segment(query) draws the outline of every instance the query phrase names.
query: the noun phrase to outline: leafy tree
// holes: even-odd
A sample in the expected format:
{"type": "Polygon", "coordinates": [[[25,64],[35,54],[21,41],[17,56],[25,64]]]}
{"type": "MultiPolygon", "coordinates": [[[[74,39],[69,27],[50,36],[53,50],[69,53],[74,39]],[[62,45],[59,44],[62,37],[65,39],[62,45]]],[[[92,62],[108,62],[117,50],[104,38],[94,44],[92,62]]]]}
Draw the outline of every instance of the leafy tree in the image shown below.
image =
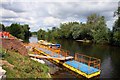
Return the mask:
{"type": "Polygon", "coordinates": [[[70,38],[71,40],[72,36],[72,32],[71,28],[77,25],[79,25],[79,23],[77,22],[70,22],[66,23],[60,24],[60,30],[59,30],[61,33],[61,37],[64,38],[70,38]]]}
{"type": "Polygon", "coordinates": [[[120,46],[120,32],[118,31],[116,31],[115,33],[114,31],[113,38],[115,41],[115,43],[113,44],[118,45],[120,46]]]}
{"type": "Polygon", "coordinates": [[[5,27],[3,23],[2,25],[0,22],[0,31],[5,31],[5,27]]]}
{"type": "Polygon", "coordinates": [[[77,39],[80,35],[80,25],[76,24],[78,25],[71,26],[73,27],[70,29],[72,34],[73,39],[77,39]]]}
{"type": "Polygon", "coordinates": [[[113,28],[113,32],[118,31],[120,31],[120,18],[118,18],[115,22],[113,28]]]}
{"type": "Polygon", "coordinates": [[[40,29],[37,33],[38,39],[45,39],[46,35],[46,32],[44,30],[40,29]]]}
{"type": "Polygon", "coordinates": [[[7,29],[5,30],[11,32],[9,33],[18,38],[25,39],[29,37],[30,35],[31,37],[31,34],[29,30],[29,28],[30,30],[29,25],[25,24],[26,25],[22,25],[15,23],[11,24],[11,25],[6,27],[5,29],[7,29]]]}
{"type": "Polygon", "coordinates": [[[6,30],[10,32],[10,34],[11,34],[16,37],[24,39],[24,34],[22,35],[19,34],[23,33],[22,26],[21,28],[20,24],[14,23],[16,24],[11,24],[11,26],[7,27],[6,26],[6,30]]]}
{"type": "Polygon", "coordinates": [[[32,35],[37,35],[37,32],[31,32],[32,35]]]}
{"type": "Polygon", "coordinates": [[[65,23],[66,24],[61,24],[60,26],[61,32],[61,36],[64,38],[68,38],[70,35],[70,29],[71,25],[70,27],[69,25],[65,23]]]}
{"type": "Polygon", "coordinates": [[[22,24],[22,27],[24,31],[25,35],[24,34],[25,38],[30,38],[28,37],[32,35],[31,34],[29,30],[30,28],[28,24],[24,24],[23,26],[22,24]]]}
{"type": "Polygon", "coordinates": [[[44,38],[51,39],[58,38],[73,39],[83,39],[81,40],[85,39],[92,40],[96,43],[105,43],[110,41],[109,39],[110,35],[109,37],[110,33],[109,35],[109,29],[107,28],[104,16],[100,16],[96,14],[91,14],[93,15],[88,16],[87,21],[87,23],[85,24],[77,22],[72,22],[64,23],[60,24],[60,27],[59,28],[53,27],[52,30],[48,30],[47,32],[43,30],[40,29],[38,32],[38,36],[41,40],[42,38],[46,39],[44,38]]]}
{"type": "Polygon", "coordinates": [[[107,28],[104,16],[100,16],[96,14],[91,14],[93,15],[88,16],[88,20],[87,23],[91,29],[94,42],[99,43],[103,43],[106,42],[104,43],[108,42],[108,28],[107,28]]]}
{"type": "Polygon", "coordinates": [[[87,24],[82,24],[80,28],[81,28],[80,31],[80,39],[85,39],[92,40],[93,39],[91,29],[87,24]]]}
{"type": "MultiPolygon", "coordinates": [[[[120,5],[119,5],[118,6],[117,12],[116,10],[114,16],[117,16],[118,18],[115,22],[114,26],[113,27],[113,44],[119,46],[120,46],[120,5]]],[[[118,3],[118,4],[120,4],[120,2],[118,3]]]]}

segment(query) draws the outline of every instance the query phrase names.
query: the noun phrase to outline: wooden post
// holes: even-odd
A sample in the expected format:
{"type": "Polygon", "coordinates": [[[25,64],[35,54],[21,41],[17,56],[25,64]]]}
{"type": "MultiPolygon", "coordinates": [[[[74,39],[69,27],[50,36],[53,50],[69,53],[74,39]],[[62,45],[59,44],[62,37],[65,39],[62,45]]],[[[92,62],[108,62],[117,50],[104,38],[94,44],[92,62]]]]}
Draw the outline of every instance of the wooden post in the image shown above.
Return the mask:
{"type": "Polygon", "coordinates": [[[101,64],[100,60],[98,60],[99,62],[98,61],[99,66],[98,67],[100,71],[100,62],[101,64]]]}
{"type": "Polygon", "coordinates": [[[90,69],[90,61],[88,61],[88,72],[90,69]]]}
{"type": "Polygon", "coordinates": [[[75,60],[77,60],[77,53],[75,53],[75,60]]]}

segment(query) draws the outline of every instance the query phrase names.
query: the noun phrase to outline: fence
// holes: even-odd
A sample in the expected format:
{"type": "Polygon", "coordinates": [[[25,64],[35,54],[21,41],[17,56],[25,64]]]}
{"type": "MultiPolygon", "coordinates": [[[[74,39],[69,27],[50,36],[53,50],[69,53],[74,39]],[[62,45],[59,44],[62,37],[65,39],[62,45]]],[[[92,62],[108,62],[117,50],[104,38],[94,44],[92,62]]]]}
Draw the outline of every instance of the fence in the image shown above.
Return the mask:
{"type": "Polygon", "coordinates": [[[76,53],[75,56],[75,60],[88,65],[89,66],[96,68],[100,70],[100,63],[101,63],[100,59],[99,59],[92,57],[82,54],[76,53]]]}

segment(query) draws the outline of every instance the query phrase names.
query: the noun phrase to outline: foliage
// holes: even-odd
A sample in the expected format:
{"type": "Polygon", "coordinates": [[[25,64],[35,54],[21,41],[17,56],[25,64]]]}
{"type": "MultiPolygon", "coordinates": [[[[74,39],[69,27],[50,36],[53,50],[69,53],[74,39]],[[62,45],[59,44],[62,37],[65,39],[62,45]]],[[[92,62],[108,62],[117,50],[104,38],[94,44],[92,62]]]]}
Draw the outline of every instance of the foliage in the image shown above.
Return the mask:
{"type": "Polygon", "coordinates": [[[46,32],[44,30],[40,29],[37,33],[38,39],[45,39],[46,35],[46,32]]]}
{"type": "Polygon", "coordinates": [[[72,39],[76,39],[85,40],[83,39],[87,40],[85,39],[89,40],[93,40],[96,43],[108,43],[109,39],[108,38],[108,29],[106,25],[105,18],[102,16],[100,16],[96,14],[91,14],[93,15],[88,16],[87,21],[87,23],[85,24],[77,22],[72,22],[64,23],[60,24],[60,27],[59,28],[53,27],[52,30],[47,30],[49,31],[41,30],[41,28],[38,32],[38,39],[44,39],[53,38],[51,39],[55,38],[59,38],[72,39]]]}
{"type": "Polygon", "coordinates": [[[37,32],[31,32],[32,35],[37,35],[37,32]]]}
{"type": "Polygon", "coordinates": [[[120,42],[120,31],[116,31],[115,33],[114,31],[113,39],[118,42],[120,42]]]}
{"type": "MultiPolygon", "coordinates": [[[[118,18],[115,22],[113,28],[113,43],[111,44],[115,45],[120,46],[120,7],[119,5],[117,11],[115,11],[115,16],[119,17],[118,18]]],[[[119,1],[119,3],[120,3],[120,2],[119,1]]]]}
{"type": "Polygon", "coordinates": [[[4,69],[7,71],[6,76],[7,74],[7,78],[49,78],[49,76],[47,75],[49,68],[45,65],[32,60],[28,57],[21,55],[20,54],[13,51],[7,51],[6,53],[6,50],[1,48],[0,49],[0,55],[2,55],[4,61],[6,61],[10,64],[14,66],[12,66],[5,64],[3,65],[3,69],[4,69]]]}
{"type": "Polygon", "coordinates": [[[5,26],[4,25],[0,23],[0,31],[5,31],[5,26]]]}
{"type": "Polygon", "coordinates": [[[11,25],[6,27],[6,31],[7,31],[11,32],[9,33],[18,38],[25,39],[29,37],[30,35],[31,37],[31,34],[29,30],[30,29],[29,25],[26,24],[22,25],[15,23],[11,24],[11,25]]]}
{"type": "Polygon", "coordinates": [[[99,16],[95,14],[91,14],[93,15],[88,16],[88,20],[87,23],[89,26],[90,28],[91,26],[92,35],[94,42],[99,43],[109,42],[108,41],[108,29],[106,25],[104,16],[99,16]]]}
{"type": "Polygon", "coordinates": [[[70,29],[73,39],[77,39],[80,35],[80,29],[81,31],[80,26],[81,25],[76,25],[70,29]]]}
{"type": "Polygon", "coordinates": [[[60,24],[60,33],[61,31],[60,37],[63,38],[72,38],[72,32],[71,27],[72,29],[75,25],[79,25],[79,23],[77,22],[68,22],[70,23],[66,23],[60,24]]]}

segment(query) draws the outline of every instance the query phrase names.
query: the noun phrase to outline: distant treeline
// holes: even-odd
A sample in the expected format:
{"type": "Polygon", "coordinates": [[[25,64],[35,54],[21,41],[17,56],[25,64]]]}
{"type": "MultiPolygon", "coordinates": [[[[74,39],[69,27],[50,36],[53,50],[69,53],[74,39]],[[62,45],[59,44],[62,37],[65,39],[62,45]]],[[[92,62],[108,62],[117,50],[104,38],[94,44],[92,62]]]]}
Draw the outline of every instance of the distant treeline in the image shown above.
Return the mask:
{"type": "Polygon", "coordinates": [[[31,32],[32,35],[37,35],[37,32],[31,32]]]}
{"type": "Polygon", "coordinates": [[[17,23],[14,23],[9,26],[4,26],[4,24],[0,24],[0,31],[6,31],[11,32],[9,33],[16,37],[22,39],[26,39],[30,37],[31,36],[31,32],[29,30],[30,28],[28,24],[26,24],[22,25],[17,23]]]}
{"type": "Polygon", "coordinates": [[[61,38],[68,39],[72,39],[77,40],[75,39],[84,40],[90,40],[94,43],[106,44],[106,43],[108,44],[120,46],[120,25],[117,24],[120,24],[120,18],[117,19],[112,30],[111,30],[107,27],[106,22],[104,16],[100,16],[96,14],[93,14],[87,17],[87,21],[86,23],[72,22],[65,23],[61,24],[60,25],[57,29],[57,27],[53,27],[52,30],[47,29],[49,30],[46,31],[41,29],[37,32],[38,39],[48,39],[46,40],[53,39],[63,39],[61,38]]]}

